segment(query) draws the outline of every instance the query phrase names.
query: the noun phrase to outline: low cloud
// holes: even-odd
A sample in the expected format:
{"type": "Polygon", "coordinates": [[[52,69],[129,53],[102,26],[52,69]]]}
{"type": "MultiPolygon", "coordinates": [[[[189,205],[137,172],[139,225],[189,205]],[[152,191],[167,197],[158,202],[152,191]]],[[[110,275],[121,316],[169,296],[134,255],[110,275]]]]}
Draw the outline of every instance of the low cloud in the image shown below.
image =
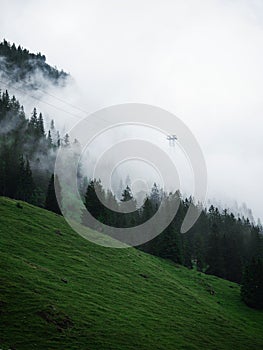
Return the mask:
{"type": "MultiPolygon", "coordinates": [[[[42,2],[27,1],[22,4],[18,1],[4,2],[0,16],[0,29],[5,38],[23,46],[34,52],[40,51],[46,55],[48,62],[70,72],[75,81],[65,89],[50,89],[51,94],[67,102],[66,104],[49,95],[43,95],[43,100],[62,109],[58,110],[42,103],[38,107],[49,119],[54,118],[58,127],[67,130],[86,114],[68,105],[76,105],[88,114],[109,105],[128,102],[139,102],[157,105],[174,113],[186,123],[198,139],[207,161],[209,186],[209,196],[230,205],[236,200],[241,206],[244,201],[252,209],[255,217],[262,217],[261,202],[263,166],[262,159],[263,99],[262,92],[263,70],[263,7],[261,1],[216,1],[135,1],[98,1],[79,1],[77,5],[72,1],[42,2]]],[[[21,95],[20,100],[29,109],[36,105],[36,101],[21,95]]]]}

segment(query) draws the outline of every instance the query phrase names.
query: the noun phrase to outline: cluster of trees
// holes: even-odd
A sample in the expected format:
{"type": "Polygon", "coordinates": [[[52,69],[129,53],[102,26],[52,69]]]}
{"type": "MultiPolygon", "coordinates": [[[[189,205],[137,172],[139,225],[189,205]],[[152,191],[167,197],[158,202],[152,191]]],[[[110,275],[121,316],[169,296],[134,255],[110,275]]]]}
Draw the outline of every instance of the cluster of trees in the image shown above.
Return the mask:
{"type": "MultiPolygon", "coordinates": [[[[174,194],[166,194],[154,184],[151,192],[146,198],[142,207],[138,209],[137,204],[129,187],[123,188],[120,200],[115,197],[109,190],[104,190],[100,182],[94,179],[88,182],[86,178],[80,177],[80,189],[85,205],[91,214],[99,221],[110,226],[121,227],[131,227],[145,222],[155,214],[162,200],[166,199],[167,207],[171,201],[179,201],[179,207],[176,215],[170,224],[160,235],[137,248],[146,252],[164,258],[170,259],[176,263],[210,274],[239,283],[244,282],[242,297],[247,304],[253,306],[262,304],[251,297],[257,292],[255,298],[258,298],[260,287],[251,292],[251,277],[256,269],[247,264],[255,259],[260,262],[263,257],[263,240],[261,232],[262,228],[243,218],[237,218],[226,210],[222,212],[212,206],[208,209],[204,208],[196,224],[185,234],[180,234],[180,228],[192,199],[183,199],[178,192],[174,194]],[[123,214],[116,210],[128,202],[131,212],[123,214]],[[245,276],[242,281],[242,272],[245,271],[245,276]],[[101,199],[108,205],[103,205],[101,199]],[[98,198],[96,191],[100,193],[98,198]]],[[[7,91],[0,93],[0,195],[22,200],[48,209],[60,214],[55,193],[53,172],[55,159],[58,148],[70,145],[69,136],[61,138],[52,120],[49,131],[45,131],[43,116],[34,109],[30,118],[26,118],[23,108],[13,95],[11,99],[7,91]]],[[[258,280],[263,279],[258,271],[258,280]]]]}
{"type": "MultiPolygon", "coordinates": [[[[42,73],[44,77],[51,81],[55,85],[59,83],[63,84],[68,75],[62,70],[60,71],[56,68],[52,67],[46,63],[46,57],[40,53],[36,54],[30,53],[27,49],[21,48],[20,44],[17,48],[14,42],[12,45],[4,39],[0,44],[0,65],[3,73],[4,72],[8,75],[8,79],[13,81],[30,80],[30,76],[37,71],[42,73]]],[[[36,85],[31,87],[36,88],[36,85]]]]}
{"type": "MultiPolygon", "coordinates": [[[[111,191],[104,189],[99,181],[95,179],[89,181],[80,174],[79,179],[79,188],[85,205],[88,210],[99,222],[116,227],[132,227],[145,222],[155,214],[163,200],[165,206],[163,212],[169,212],[172,201],[177,201],[178,207],[177,213],[169,225],[160,235],[137,248],[146,252],[160,257],[169,259],[179,264],[210,274],[242,284],[242,298],[247,305],[254,307],[262,308],[263,300],[262,284],[263,280],[263,244],[262,227],[256,225],[243,217],[236,217],[226,210],[220,211],[212,205],[209,209],[203,208],[197,222],[187,233],[181,234],[180,229],[192,199],[183,199],[179,192],[171,194],[166,194],[155,184],[145,199],[144,204],[139,209],[129,186],[118,189],[118,200],[111,191]],[[129,206],[130,212],[124,214],[117,211],[124,205],[129,206]]],[[[43,116],[34,109],[30,117],[26,117],[23,108],[14,96],[10,98],[8,91],[0,92],[0,195],[22,200],[53,211],[57,214],[61,214],[57,201],[54,186],[54,164],[57,151],[59,147],[70,146],[69,134],[61,138],[52,121],[48,131],[45,130],[43,116]]],[[[5,40],[0,45],[0,56],[5,57],[5,68],[11,71],[14,67],[18,68],[15,79],[22,79],[36,69],[40,69],[45,74],[56,82],[61,78],[65,78],[66,74],[46,65],[45,56],[39,54],[35,55],[20,47],[12,46],[5,40]]],[[[83,218],[83,224],[88,225],[83,218]]],[[[93,229],[100,229],[96,225],[93,229]]]]}
{"type": "Polygon", "coordinates": [[[131,227],[143,223],[155,214],[162,200],[168,206],[163,212],[168,212],[171,201],[179,201],[179,207],[176,215],[170,224],[160,235],[140,246],[138,248],[148,253],[171,260],[175,262],[197,270],[239,283],[249,281],[256,282],[259,287],[255,287],[257,292],[256,297],[260,302],[254,300],[251,296],[252,292],[246,293],[247,288],[243,286],[243,299],[252,298],[252,303],[250,300],[246,301],[248,305],[262,305],[263,295],[262,291],[263,275],[262,265],[263,253],[263,236],[261,232],[262,228],[243,218],[237,218],[226,210],[221,212],[213,205],[209,209],[203,208],[196,224],[185,234],[179,232],[190,203],[194,204],[191,199],[182,199],[180,193],[166,194],[154,184],[151,192],[146,198],[141,208],[136,209],[136,202],[129,187],[124,188],[119,202],[110,191],[105,191],[99,181],[94,179],[89,182],[84,198],[85,205],[89,212],[100,222],[117,227],[131,227]],[[130,207],[133,212],[125,214],[116,212],[116,208],[120,207],[128,200],[130,207]],[[257,271],[254,275],[255,267],[250,268],[249,262],[256,260],[258,263],[257,271]],[[103,198],[104,206],[98,198],[103,198]],[[244,269],[246,273],[242,277],[244,269]],[[108,207],[113,208],[111,211],[108,207]]]}
{"type": "Polygon", "coordinates": [[[26,118],[23,108],[14,96],[10,97],[8,91],[0,92],[0,188],[0,195],[23,200],[39,206],[44,206],[48,182],[52,174],[57,150],[64,141],[68,142],[68,134],[62,140],[59,133],[55,128],[54,122],[52,121],[48,132],[45,131],[43,116],[34,109],[30,118],[26,118]]]}

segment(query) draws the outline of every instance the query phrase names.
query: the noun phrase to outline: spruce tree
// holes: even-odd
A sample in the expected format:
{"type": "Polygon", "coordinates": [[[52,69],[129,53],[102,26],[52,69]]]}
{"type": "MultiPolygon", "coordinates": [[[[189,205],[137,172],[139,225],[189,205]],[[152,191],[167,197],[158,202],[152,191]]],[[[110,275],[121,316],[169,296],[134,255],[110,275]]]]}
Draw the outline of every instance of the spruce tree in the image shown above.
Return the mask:
{"type": "MultiPolygon", "coordinates": [[[[106,200],[105,199],[105,193],[102,187],[101,182],[95,179],[96,180],[91,180],[89,183],[86,191],[84,204],[90,214],[96,219],[101,222],[105,222],[105,208],[99,197],[101,197],[102,201],[106,200]],[[99,196],[97,194],[98,192],[99,196]]],[[[85,222],[84,218],[83,220],[83,224],[89,226],[90,226],[90,222],[85,222]]],[[[95,228],[97,227],[92,227],[95,228]]]]}
{"type": "Polygon", "coordinates": [[[36,131],[38,127],[38,119],[37,112],[36,108],[34,108],[32,114],[32,115],[29,122],[29,126],[30,130],[32,133],[36,132],[36,131]]]}
{"type": "Polygon", "coordinates": [[[15,198],[32,203],[33,200],[35,187],[32,175],[30,164],[28,159],[25,161],[23,156],[20,157],[18,175],[17,188],[15,198]]]}
{"type": "Polygon", "coordinates": [[[49,129],[47,138],[48,146],[51,147],[52,145],[52,141],[51,132],[49,129]]]}
{"type": "Polygon", "coordinates": [[[120,221],[120,227],[130,227],[134,226],[138,223],[139,219],[139,214],[137,210],[136,209],[136,201],[133,197],[132,191],[131,190],[129,186],[126,186],[126,187],[122,193],[121,202],[120,206],[125,211],[121,214],[120,221]]]}
{"type": "Polygon", "coordinates": [[[38,134],[40,137],[45,135],[44,124],[42,113],[40,113],[37,121],[37,126],[38,134]]]}
{"type": "Polygon", "coordinates": [[[56,195],[54,180],[55,180],[54,175],[53,173],[52,175],[49,182],[47,191],[46,195],[45,206],[46,209],[54,212],[60,215],[61,215],[61,212],[58,203],[57,199],[57,195],[60,195],[60,188],[59,183],[57,178],[56,181],[57,189],[57,193],[56,195]]]}
{"type": "Polygon", "coordinates": [[[64,147],[68,147],[70,144],[70,140],[68,132],[64,137],[63,141],[63,145],[64,147]]]}

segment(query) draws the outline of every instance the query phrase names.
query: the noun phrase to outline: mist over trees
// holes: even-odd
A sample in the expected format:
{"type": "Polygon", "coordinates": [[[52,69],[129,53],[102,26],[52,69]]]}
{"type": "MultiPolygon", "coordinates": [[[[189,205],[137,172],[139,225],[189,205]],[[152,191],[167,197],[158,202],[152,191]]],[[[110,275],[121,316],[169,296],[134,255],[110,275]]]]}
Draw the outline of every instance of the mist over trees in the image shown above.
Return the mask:
{"type": "MultiPolygon", "coordinates": [[[[170,201],[176,201],[179,205],[177,213],[167,228],[156,237],[137,248],[143,251],[172,261],[198,271],[217,276],[238,283],[242,283],[242,298],[248,306],[262,308],[262,272],[263,244],[262,227],[243,217],[237,217],[227,210],[220,210],[212,205],[208,208],[203,208],[200,217],[193,227],[185,234],[180,233],[180,229],[190,204],[194,204],[191,198],[182,198],[179,192],[167,194],[154,183],[151,191],[147,195],[140,209],[131,190],[129,177],[125,182],[125,186],[120,185],[116,192],[118,197],[108,189],[104,189],[99,179],[87,179],[84,174],[79,174],[79,188],[84,204],[92,216],[102,223],[112,226],[125,228],[135,226],[145,222],[153,216],[159,207],[162,200],[165,204],[164,213],[169,211],[170,201]],[[130,212],[122,213],[117,210],[129,206],[130,212]]],[[[71,140],[68,134],[61,137],[52,120],[46,131],[43,115],[34,108],[30,116],[26,116],[23,108],[15,96],[9,96],[8,90],[0,91],[0,195],[28,202],[55,212],[61,214],[58,204],[54,186],[54,164],[57,152],[60,147],[71,147],[71,140]]],[[[40,69],[44,75],[55,82],[65,79],[66,74],[55,69],[46,64],[44,56],[40,54],[34,55],[19,46],[11,45],[5,40],[0,45],[0,56],[4,57],[4,65],[7,70],[16,74],[10,73],[10,79],[19,80],[29,76],[36,69],[40,69]]],[[[83,218],[82,223],[88,225],[83,218]]],[[[100,229],[95,225],[92,229],[100,229]]]]}
{"type": "Polygon", "coordinates": [[[0,92],[0,171],[1,175],[0,180],[0,195],[23,200],[36,205],[44,206],[47,185],[50,177],[53,172],[56,151],[60,142],[60,138],[51,139],[50,132],[45,133],[43,115],[34,108],[30,118],[26,118],[23,108],[14,96],[10,97],[8,91],[0,92]]]}
{"type": "Polygon", "coordinates": [[[246,264],[250,262],[252,258],[263,258],[263,237],[260,231],[261,227],[256,226],[247,219],[243,218],[236,218],[232,213],[225,210],[221,212],[215,207],[212,206],[208,209],[204,208],[196,224],[186,233],[182,234],[180,230],[183,221],[189,206],[191,199],[183,199],[178,192],[174,194],[164,194],[155,183],[150,193],[146,198],[142,207],[136,210],[136,203],[132,213],[123,214],[118,212],[111,211],[102,204],[96,194],[96,189],[100,191],[99,197],[106,203],[111,201],[111,208],[121,207],[124,200],[133,200],[133,195],[129,187],[123,188],[122,200],[119,202],[111,192],[105,191],[98,180],[92,179],[88,185],[84,203],[89,212],[99,221],[108,225],[113,225],[117,227],[130,227],[138,225],[146,221],[155,214],[162,200],[169,199],[163,202],[168,205],[171,200],[180,201],[178,210],[176,215],[168,227],[159,235],[150,241],[138,247],[140,249],[146,252],[160,257],[169,259],[176,263],[182,264],[188,267],[235,282],[240,283],[242,279],[242,273],[246,264]],[[99,185],[95,190],[95,182],[99,185]]]}
{"type": "Polygon", "coordinates": [[[11,82],[27,83],[32,89],[37,89],[44,81],[39,82],[34,78],[34,74],[38,73],[39,74],[48,81],[55,85],[60,85],[62,86],[66,84],[66,79],[69,75],[62,70],[60,72],[57,68],[49,66],[46,62],[46,57],[40,53],[35,54],[30,52],[26,49],[11,43],[4,39],[0,44],[0,70],[1,74],[11,82]]]}

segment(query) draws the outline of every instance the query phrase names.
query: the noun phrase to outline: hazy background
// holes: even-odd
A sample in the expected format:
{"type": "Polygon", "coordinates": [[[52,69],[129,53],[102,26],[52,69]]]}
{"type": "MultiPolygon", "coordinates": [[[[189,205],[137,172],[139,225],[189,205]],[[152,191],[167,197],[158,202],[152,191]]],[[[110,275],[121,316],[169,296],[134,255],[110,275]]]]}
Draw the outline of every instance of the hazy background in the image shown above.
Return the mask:
{"type": "MultiPolygon", "coordinates": [[[[263,2],[251,0],[243,1],[226,0],[156,1],[116,1],[112,0],[80,1],[0,1],[0,39],[5,38],[34,52],[41,52],[46,55],[48,63],[71,73],[76,82],[63,92],[51,91],[57,96],[79,106],[88,113],[109,105],[128,102],[139,102],[157,105],[174,113],[185,122],[195,135],[204,153],[208,169],[208,196],[233,207],[235,199],[240,206],[244,202],[252,209],[255,217],[263,217],[261,201],[263,186],[263,139],[262,135],[263,127],[263,2]]],[[[45,99],[74,113],[75,117],[43,105],[38,107],[54,118],[60,127],[70,127],[86,114],[73,109],[47,95],[45,99]]],[[[31,107],[37,103],[24,98],[21,102],[31,107]]]]}

